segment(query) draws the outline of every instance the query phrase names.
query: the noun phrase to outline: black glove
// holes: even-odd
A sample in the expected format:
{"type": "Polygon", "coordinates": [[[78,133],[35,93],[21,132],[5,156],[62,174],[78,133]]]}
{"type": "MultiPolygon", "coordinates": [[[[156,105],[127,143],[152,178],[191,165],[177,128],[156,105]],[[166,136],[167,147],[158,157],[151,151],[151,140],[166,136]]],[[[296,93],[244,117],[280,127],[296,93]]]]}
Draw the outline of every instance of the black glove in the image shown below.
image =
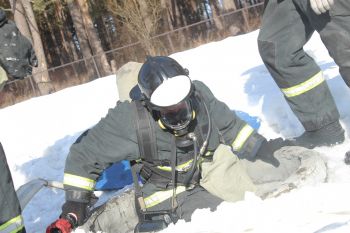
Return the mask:
{"type": "Polygon", "coordinates": [[[281,139],[283,138],[277,138],[268,141],[266,140],[263,141],[257,153],[255,158],[263,161],[267,163],[269,163],[275,167],[277,167],[281,164],[280,163],[274,156],[274,152],[285,146],[293,146],[295,145],[292,141],[286,140],[281,139]]]}
{"type": "Polygon", "coordinates": [[[350,165],[350,151],[347,151],[345,155],[345,156],[344,160],[345,164],[350,165]]]}
{"type": "Polygon", "coordinates": [[[28,65],[26,68],[26,75],[32,75],[33,68],[31,68],[33,67],[28,65]]]}
{"type": "Polygon", "coordinates": [[[34,67],[38,67],[38,61],[37,57],[33,48],[32,48],[30,52],[29,63],[30,65],[34,67]]]}
{"type": "Polygon", "coordinates": [[[88,203],[85,203],[73,201],[66,201],[66,202],[62,207],[62,213],[60,217],[66,219],[72,224],[73,228],[83,225],[83,224],[86,219],[88,215],[88,203]]]}

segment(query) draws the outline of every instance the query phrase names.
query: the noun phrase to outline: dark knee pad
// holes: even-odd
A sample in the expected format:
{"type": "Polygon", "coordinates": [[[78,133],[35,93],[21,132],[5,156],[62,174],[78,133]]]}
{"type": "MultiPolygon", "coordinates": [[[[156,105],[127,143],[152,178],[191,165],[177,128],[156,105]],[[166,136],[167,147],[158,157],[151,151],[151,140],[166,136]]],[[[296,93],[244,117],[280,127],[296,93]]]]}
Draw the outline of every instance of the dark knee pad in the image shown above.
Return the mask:
{"type": "Polygon", "coordinates": [[[275,47],[273,42],[266,41],[260,40],[258,40],[258,47],[260,55],[265,64],[271,65],[269,66],[275,65],[275,47]]]}

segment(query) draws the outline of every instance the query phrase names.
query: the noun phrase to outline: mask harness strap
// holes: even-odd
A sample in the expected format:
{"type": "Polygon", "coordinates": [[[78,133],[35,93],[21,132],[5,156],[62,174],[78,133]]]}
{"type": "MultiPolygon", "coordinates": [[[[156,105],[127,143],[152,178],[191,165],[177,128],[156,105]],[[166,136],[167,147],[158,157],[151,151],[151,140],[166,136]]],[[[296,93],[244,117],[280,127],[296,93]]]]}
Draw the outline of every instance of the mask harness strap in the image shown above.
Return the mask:
{"type": "MultiPolygon", "coordinates": [[[[176,195],[176,175],[175,171],[176,163],[176,152],[175,137],[173,137],[172,148],[171,150],[173,154],[171,164],[173,168],[172,175],[173,189],[172,210],[152,211],[147,210],[144,200],[139,182],[139,177],[138,175],[143,165],[138,163],[132,165],[132,171],[133,181],[135,188],[135,205],[139,219],[139,223],[135,226],[134,232],[143,232],[158,231],[165,228],[169,223],[177,221],[177,217],[175,214],[177,203],[174,194],[176,195]],[[154,221],[153,217],[159,219],[154,221]]],[[[154,127],[152,121],[151,116],[140,101],[133,101],[136,112],[136,120],[135,124],[141,157],[147,161],[149,161],[153,156],[157,156],[156,139],[154,127]]]]}
{"type": "MultiPolygon", "coordinates": [[[[171,175],[173,190],[171,204],[171,210],[159,211],[149,211],[146,209],[138,179],[138,174],[142,165],[133,164],[132,172],[135,189],[135,200],[140,222],[135,228],[135,232],[147,232],[147,230],[159,230],[164,228],[171,222],[177,222],[176,211],[178,204],[176,198],[177,175],[176,166],[177,161],[176,138],[174,135],[171,141],[171,175]],[[155,221],[148,218],[154,216],[158,216],[160,215],[164,216],[165,220],[155,221]]],[[[150,141],[146,143],[149,147],[140,144],[140,153],[144,155],[146,158],[152,154],[157,152],[155,142],[151,139],[155,139],[154,128],[149,125],[151,121],[150,117],[142,104],[135,102],[138,118],[146,120],[137,127],[138,143],[143,141],[142,139],[146,138],[150,141]],[[145,114],[143,117],[141,111],[145,114]],[[144,136],[148,134],[148,138],[144,136]]],[[[208,121],[208,128],[206,138],[199,150],[198,139],[195,133],[190,133],[186,136],[193,141],[194,151],[194,156],[192,164],[184,179],[184,185],[188,186],[194,174],[198,164],[199,159],[203,156],[207,148],[209,139],[211,134],[211,126],[212,124],[210,114],[207,106],[205,102],[201,101],[204,107],[208,121]]],[[[198,96],[202,101],[201,96],[198,96]]]]}
{"type": "Polygon", "coordinates": [[[174,214],[178,204],[177,205],[176,194],[176,188],[177,184],[176,179],[176,162],[177,158],[176,143],[175,139],[176,140],[175,136],[172,137],[171,146],[171,169],[172,183],[172,187],[173,191],[172,198],[171,206],[173,214],[174,214]]]}
{"type": "MultiPolygon", "coordinates": [[[[205,109],[208,121],[208,129],[205,141],[203,143],[198,154],[197,138],[195,134],[194,133],[190,133],[187,135],[189,139],[191,139],[194,143],[194,157],[192,165],[186,176],[184,180],[184,184],[187,186],[189,185],[190,181],[192,178],[197,167],[198,162],[201,156],[202,157],[203,156],[207,148],[209,139],[211,134],[211,123],[212,125],[210,114],[207,106],[205,102],[203,101],[201,101],[205,109]]],[[[202,96],[199,96],[199,99],[203,100],[204,99],[200,98],[202,96]]],[[[200,95],[199,93],[197,94],[200,95]]]]}

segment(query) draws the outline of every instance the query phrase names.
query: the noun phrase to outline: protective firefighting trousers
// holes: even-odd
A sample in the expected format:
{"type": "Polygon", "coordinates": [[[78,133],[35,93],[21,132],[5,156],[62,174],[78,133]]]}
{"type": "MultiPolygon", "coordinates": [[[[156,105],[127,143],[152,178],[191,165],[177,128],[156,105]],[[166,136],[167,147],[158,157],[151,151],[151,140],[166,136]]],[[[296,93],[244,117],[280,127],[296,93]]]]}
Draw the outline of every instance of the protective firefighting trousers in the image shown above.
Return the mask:
{"type": "MultiPolygon", "coordinates": [[[[332,96],[325,80],[319,66],[315,63],[314,59],[303,50],[303,47],[311,37],[315,30],[318,32],[329,53],[339,67],[340,73],[346,84],[350,87],[350,1],[346,0],[338,0],[330,11],[320,15],[316,15],[312,10],[308,0],[270,0],[267,5],[264,14],[261,27],[258,38],[258,42],[260,54],[267,68],[284,95],[291,108],[303,125],[306,131],[311,131],[319,129],[339,119],[339,114],[337,110],[332,96]]],[[[331,64],[324,64],[321,68],[327,68],[331,64]]]]}

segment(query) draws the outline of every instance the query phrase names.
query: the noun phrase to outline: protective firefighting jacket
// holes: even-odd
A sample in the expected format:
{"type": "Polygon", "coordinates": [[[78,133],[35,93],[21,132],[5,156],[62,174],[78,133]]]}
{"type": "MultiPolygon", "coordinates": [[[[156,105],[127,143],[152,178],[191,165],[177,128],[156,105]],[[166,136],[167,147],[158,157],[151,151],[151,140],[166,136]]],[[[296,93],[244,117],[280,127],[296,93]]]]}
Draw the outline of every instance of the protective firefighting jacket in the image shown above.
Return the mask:
{"type": "MultiPolygon", "coordinates": [[[[108,114],[96,124],[80,142],[72,145],[71,149],[66,161],[64,177],[64,184],[67,189],[86,191],[93,191],[96,181],[104,169],[116,162],[123,160],[138,161],[149,165],[152,161],[146,161],[140,155],[136,130],[136,114],[131,102],[126,101],[117,103],[116,107],[109,110],[108,114]]],[[[212,154],[221,142],[231,146],[234,152],[243,158],[253,158],[260,146],[264,138],[256,132],[253,128],[236,116],[234,112],[230,110],[228,106],[214,97],[212,93],[206,85],[199,81],[193,81],[195,91],[200,92],[201,100],[205,103],[208,108],[212,122],[210,136],[205,154],[208,155],[212,154]]],[[[172,154],[171,143],[174,136],[172,132],[163,128],[158,123],[156,118],[153,122],[157,152],[154,156],[157,162],[153,164],[159,171],[172,173],[170,163],[172,154]]],[[[172,193],[170,182],[156,182],[148,177],[142,188],[146,206],[146,208],[150,208],[170,198],[172,193]]],[[[193,151],[188,149],[176,146],[176,171],[186,172],[193,157],[193,151]]],[[[207,125],[207,117],[201,107],[195,107],[193,132],[199,132],[204,130],[196,128],[207,125]]],[[[179,183],[176,188],[176,192],[184,192],[187,188],[179,183]]],[[[66,195],[67,200],[74,200],[79,199],[79,195],[66,195]]]]}

